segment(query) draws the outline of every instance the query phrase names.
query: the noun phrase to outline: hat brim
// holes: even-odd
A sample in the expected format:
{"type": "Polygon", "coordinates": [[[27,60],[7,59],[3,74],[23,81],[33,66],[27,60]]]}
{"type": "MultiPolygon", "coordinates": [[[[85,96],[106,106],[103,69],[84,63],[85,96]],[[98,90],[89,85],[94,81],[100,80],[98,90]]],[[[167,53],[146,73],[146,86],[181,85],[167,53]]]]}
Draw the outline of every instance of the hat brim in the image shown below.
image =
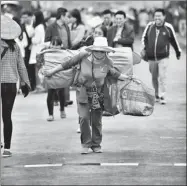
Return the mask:
{"type": "Polygon", "coordinates": [[[19,37],[21,33],[21,27],[16,23],[17,22],[8,17],[4,15],[1,15],[1,38],[7,40],[15,39],[19,37]]]}
{"type": "Polygon", "coordinates": [[[112,47],[104,47],[94,46],[90,46],[85,49],[85,50],[89,52],[95,51],[108,52],[115,52],[115,49],[114,51],[112,47]]]}

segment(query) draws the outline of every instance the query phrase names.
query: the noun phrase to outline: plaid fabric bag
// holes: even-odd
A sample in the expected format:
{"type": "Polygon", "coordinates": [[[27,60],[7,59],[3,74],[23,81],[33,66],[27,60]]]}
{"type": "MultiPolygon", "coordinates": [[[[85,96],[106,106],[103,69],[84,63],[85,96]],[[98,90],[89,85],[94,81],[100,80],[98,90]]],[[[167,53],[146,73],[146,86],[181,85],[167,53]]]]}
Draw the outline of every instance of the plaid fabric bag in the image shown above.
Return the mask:
{"type": "Polygon", "coordinates": [[[145,116],[148,116],[152,114],[154,109],[155,99],[155,94],[154,90],[149,88],[141,81],[137,79],[131,79],[129,83],[125,83],[124,87],[120,90],[120,104],[121,110],[124,115],[145,116]]]}

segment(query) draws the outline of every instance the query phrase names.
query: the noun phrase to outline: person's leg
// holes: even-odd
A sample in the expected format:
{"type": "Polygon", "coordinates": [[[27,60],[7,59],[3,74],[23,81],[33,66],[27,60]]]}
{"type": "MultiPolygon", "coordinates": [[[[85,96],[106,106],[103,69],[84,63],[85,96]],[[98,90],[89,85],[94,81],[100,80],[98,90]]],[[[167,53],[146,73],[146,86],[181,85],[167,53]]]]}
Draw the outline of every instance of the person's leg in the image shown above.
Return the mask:
{"type": "Polygon", "coordinates": [[[28,67],[28,75],[31,83],[31,87],[32,91],[34,91],[36,87],[36,83],[35,70],[35,65],[33,64],[29,64],[28,67]]]}
{"type": "Polygon", "coordinates": [[[101,145],[100,145],[102,141],[102,110],[100,109],[96,109],[98,110],[92,110],[91,113],[91,117],[92,133],[92,149],[95,150],[96,148],[96,151],[101,149],[101,145]]]}
{"type": "Polygon", "coordinates": [[[56,89],[54,97],[54,106],[58,106],[58,100],[59,102],[58,93],[56,89]]]}
{"type": "Polygon", "coordinates": [[[83,148],[83,153],[87,153],[88,152],[88,148],[91,148],[92,141],[91,137],[90,122],[90,117],[89,104],[87,103],[80,103],[78,99],[79,95],[80,95],[80,91],[78,90],[76,91],[77,103],[77,109],[79,116],[80,128],[81,134],[80,138],[81,140],[81,144],[83,148]]]}
{"type": "Polygon", "coordinates": [[[149,61],[149,69],[152,76],[152,83],[155,90],[155,95],[157,99],[159,96],[159,91],[158,76],[158,63],[155,61],[149,61]]]}
{"type": "Polygon", "coordinates": [[[166,75],[168,64],[168,58],[166,58],[161,60],[160,60],[158,64],[159,70],[159,79],[158,77],[159,83],[159,91],[161,99],[161,103],[164,104],[166,103],[165,97],[166,91],[166,75]]]}
{"type": "Polygon", "coordinates": [[[50,121],[54,120],[53,113],[54,104],[53,106],[54,98],[55,89],[48,89],[47,102],[47,104],[49,116],[50,117],[46,120],[50,121]]]}
{"type": "Polygon", "coordinates": [[[74,102],[70,100],[70,87],[66,87],[68,88],[65,88],[65,106],[72,105],[73,103],[74,102]]]}
{"type": "Polygon", "coordinates": [[[2,107],[2,117],[4,125],[4,149],[10,149],[11,145],[12,131],[12,120],[11,115],[12,117],[12,111],[16,95],[17,91],[16,87],[16,83],[1,83],[1,89],[2,107]]]}
{"type": "Polygon", "coordinates": [[[81,138],[80,136],[81,140],[81,143],[83,148],[90,148],[92,143],[90,142],[92,141],[91,138],[90,121],[90,118],[89,105],[85,103],[79,103],[78,106],[80,121],[80,122],[81,138]]]}
{"type": "Polygon", "coordinates": [[[60,88],[62,89],[58,89],[58,95],[60,103],[61,118],[66,118],[66,115],[64,110],[65,104],[65,92],[64,88],[60,88]]]}

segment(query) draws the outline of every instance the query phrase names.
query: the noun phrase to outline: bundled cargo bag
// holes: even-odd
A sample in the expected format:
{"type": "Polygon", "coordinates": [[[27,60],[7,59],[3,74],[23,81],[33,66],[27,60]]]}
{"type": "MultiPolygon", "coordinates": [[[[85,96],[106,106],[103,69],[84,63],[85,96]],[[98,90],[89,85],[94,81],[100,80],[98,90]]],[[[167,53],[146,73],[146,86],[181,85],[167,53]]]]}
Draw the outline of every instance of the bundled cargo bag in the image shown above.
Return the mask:
{"type": "Polygon", "coordinates": [[[120,89],[120,109],[124,115],[144,116],[148,116],[152,114],[154,109],[155,99],[155,92],[154,90],[149,88],[140,80],[134,78],[131,80],[129,80],[129,83],[123,82],[125,83],[123,87],[123,88],[120,89]]]}
{"type": "Polygon", "coordinates": [[[113,53],[109,53],[109,57],[111,58],[114,63],[114,67],[119,71],[124,74],[128,75],[132,75],[133,73],[133,56],[132,49],[129,47],[122,47],[120,48],[113,48],[115,52],[113,53]]]}
{"type": "MultiPolygon", "coordinates": [[[[76,68],[72,68],[67,70],[61,71],[58,72],[49,77],[44,77],[43,72],[44,69],[48,70],[53,68],[62,63],[70,59],[74,56],[80,52],[78,51],[67,50],[53,49],[47,49],[43,51],[38,55],[43,55],[43,61],[42,67],[39,72],[38,74],[40,78],[41,82],[43,82],[43,86],[47,89],[54,89],[70,87],[73,84],[75,76],[76,70],[76,68]]],[[[38,59],[42,58],[38,56],[38,59]]]]}

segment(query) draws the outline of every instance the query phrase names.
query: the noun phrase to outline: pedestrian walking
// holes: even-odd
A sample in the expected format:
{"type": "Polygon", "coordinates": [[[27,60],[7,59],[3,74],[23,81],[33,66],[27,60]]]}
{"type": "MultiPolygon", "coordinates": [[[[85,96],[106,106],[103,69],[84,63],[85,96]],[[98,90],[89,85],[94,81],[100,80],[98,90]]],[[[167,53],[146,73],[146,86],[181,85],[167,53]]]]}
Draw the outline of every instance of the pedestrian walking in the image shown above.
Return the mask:
{"type": "Polygon", "coordinates": [[[26,48],[25,49],[25,65],[27,69],[29,77],[29,78],[31,85],[31,90],[34,91],[36,87],[36,83],[35,70],[34,65],[30,64],[29,63],[29,62],[31,51],[32,40],[31,40],[34,35],[33,18],[33,13],[29,11],[24,11],[21,16],[21,20],[22,26],[27,38],[28,44],[26,48]]]}
{"type": "Polygon", "coordinates": [[[141,53],[143,58],[147,60],[149,63],[149,69],[152,76],[152,83],[155,90],[155,95],[157,103],[159,100],[161,104],[166,104],[166,78],[167,68],[169,64],[170,44],[172,45],[175,50],[176,54],[176,57],[179,61],[181,54],[181,50],[179,44],[178,44],[175,32],[173,26],[165,21],[165,10],[163,9],[157,9],[154,14],[154,21],[149,23],[146,27],[143,33],[142,38],[143,49],[141,53]]]}
{"type": "Polygon", "coordinates": [[[18,80],[19,76],[20,78],[21,89],[25,98],[29,93],[30,87],[30,83],[28,77],[27,71],[22,57],[20,49],[18,45],[15,41],[16,38],[20,36],[21,32],[21,28],[20,27],[15,21],[10,18],[6,16],[1,15],[1,61],[0,63],[1,87],[2,112],[2,117],[4,126],[3,130],[4,138],[4,148],[3,157],[10,157],[12,154],[10,150],[11,146],[12,130],[12,119],[11,117],[15,99],[17,91],[16,88],[16,84],[18,80]]]}
{"type": "MultiPolygon", "coordinates": [[[[19,19],[15,17],[13,17],[13,20],[17,22],[19,25],[21,29],[21,33],[19,37],[15,39],[16,42],[20,48],[21,54],[24,60],[25,58],[25,48],[27,47],[28,43],[27,39],[26,34],[23,30],[21,23],[19,19]]],[[[20,80],[18,80],[17,85],[17,92],[19,93],[21,92],[20,87],[20,80]]]]}
{"type": "Polygon", "coordinates": [[[125,12],[121,11],[118,11],[115,13],[115,17],[116,25],[111,27],[108,31],[107,36],[107,38],[109,46],[116,48],[121,47],[129,47],[133,48],[134,39],[135,35],[133,27],[128,24],[127,24],[126,20],[126,16],[125,12]]]}
{"type": "MultiPolygon", "coordinates": [[[[63,8],[58,8],[57,11],[56,17],[56,21],[47,27],[45,35],[45,42],[51,42],[53,37],[55,36],[59,36],[61,38],[62,42],[63,48],[68,49],[70,49],[72,45],[71,42],[71,35],[70,30],[67,23],[69,22],[68,13],[67,9],[63,8]]],[[[69,88],[65,88],[65,96],[66,101],[65,106],[73,104],[73,101],[70,100],[70,90],[69,88]]]]}
{"type": "Polygon", "coordinates": [[[106,94],[105,89],[105,79],[108,75],[116,79],[126,80],[129,77],[123,74],[122,74],[116,70],[113,66],[112,60],[108,57],[107,52],[113,52],[113,49],[110,47],[108,47],[107,39],[104,37],[96,37],[93,45],[86,48],[86,52],[82,52],[77,55],[71,59],[65,62],[53,69],[44,72],[46,76],[50,76],[55,73],[61,70],[65,70],[70,68],[79,64],[80,66],[80,71],[78,77],[76,81],[77,91],[76,93],[78,106],[78,113],[80,117],[81,134],[82,154],[87,154],[90,148],[96,153],[101,153],[102,151],[101,147],[102,137],[102,116],[103,110],[107,107],[105,107],[108,102],[106,94]],[[92,133],[91,135],[90,125],[92,128],[92,133]]]}
{"type": "Polygon", "coordinates": [[[45,35],[45,22],[43,13],[40,11],[36,11],[34,15],[35,19],[34,20],[34,35],[31,40],[32,42],[31,49],[31,53],[30,57],[29,64],[33,66],[33,74],[35,74],[36,80],[36,92],[40,92],[45,90],[42,86],[40,80],[38,76],[38,70],[39,72],[38,66],[36,60],[36,54],[42,49],[41,44],[44,43],[45,35]]]}
{"type": "MultiPolygon", "coordinates": [[[[53,104],[57,102],[54,102],[54,101],[57,94],[58,98],[58,99],[60,103],[60,117],[63,118],[61,119],[66,118],[65,107],[65,93],[64,88],[60,88],[58,89],[48,89],[47,100],[47,104],[49,116],[47,119],[47,121],[54,121],[54,106],[57,106],[53,104]]],[[[54,50],[52,51],[55,52],[56,50],[56,60],[58,60],[60,61],[60,58],[58,59],[59,54],[58,56],[57,52],[58,53],[60,49],[61,51],[62,43],[61,38],[57,36],[54,36],[51,42],[50,48],[54,50]]],[[[48,55],[49,57],[50,53],[49,52],[45,52],[44,55],[44,61],[45,59],[45,55],[48,55]]]]}
{"type": "Polygon", "coordinates": [[[111,10],[107,9],[102,12],[102,16],[104,21],[103,20],[102,26],[106,27],[107,30],[113,26],[113,23],[112,18],[113,12],[111,10]]]}
{"type": "MultiPolygon", "coordinates": [[[[95,38],[98,37],[107,37],[107,29],[106,27],[102,25],[98,25],[98,26],[94,28],[94,31],[92,35],[90,36],[84,41],[80,44],[80,47],[89,46],[93,45],[94,41],[95,38]]],[[[80,133],[81,132],[80,127],[80,118],[79,116],[78,122],[79,126],[77,130],[77,133],[80,133]]],[[[106,115],[108,114],[104,111],[103,112],[103,116],[106,115]]]]}
{"type": "Polygon", "coordinates": [[[69,21],[71,24],[71,41],[72,45],[71,49],[74,50],[79,49],[78,47],[80,43],[84,37],[85,33],[85,27],[82,21],[81,15],[78,9],[72,9],[74,10],[70,11],[69,15],[70,21],[69,21]]]}

